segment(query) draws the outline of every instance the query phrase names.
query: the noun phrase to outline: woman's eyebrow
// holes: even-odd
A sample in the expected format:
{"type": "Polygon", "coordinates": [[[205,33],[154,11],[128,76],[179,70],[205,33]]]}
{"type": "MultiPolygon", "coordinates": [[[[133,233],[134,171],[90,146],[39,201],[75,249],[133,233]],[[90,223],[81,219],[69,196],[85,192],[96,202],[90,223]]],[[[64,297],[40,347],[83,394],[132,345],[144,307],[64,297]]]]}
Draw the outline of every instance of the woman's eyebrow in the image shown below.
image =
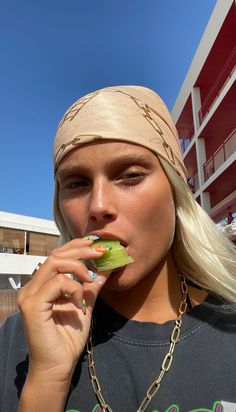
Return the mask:
{"type": "Polygon", "coordinates": [[[126,166],[136,164],[140,164],[146,166],[151,164],[149,163],[153,163],[153,158],[152,154],[139,154],[135,153],[133,154],[129,153],[122,155],[118,154],[113,156],[112,159],[111,159],[104,163],[106,164],[106,162],[108,166],[111,164],[115,166],[120,166],[124,165],[126,166]]]}
{"type": "MultiPolygon", "coordinates": [[[[114,155],[109,159],[104,162],[105,168],[110,168],[133,165],[134,164],[139,164],[145,166],[150,166],[150,164],[153,164],[153,154],[132,154],[128,154],[120,155],[121,154],[114,155]]],[[[58,177],[69,174],[78,173],[82,174],[87,172],[91,170],[91,166],[75,161],[71,161],[65,165],[60,167],[57,173],[58,177]]]]}

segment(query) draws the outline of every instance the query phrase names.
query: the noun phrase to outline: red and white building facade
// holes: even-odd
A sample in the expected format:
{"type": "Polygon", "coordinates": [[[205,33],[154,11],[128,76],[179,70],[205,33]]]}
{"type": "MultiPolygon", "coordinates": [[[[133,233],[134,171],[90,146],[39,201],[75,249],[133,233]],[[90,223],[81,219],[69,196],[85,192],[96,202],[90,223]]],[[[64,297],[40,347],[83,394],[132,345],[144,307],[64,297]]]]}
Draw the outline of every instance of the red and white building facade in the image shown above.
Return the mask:
{"type": "Polygon", "coordinates": [[[222,230],[226,230],[232,240],[236,241],[236,0],[218,0],[206,28],[175,103],[172,112],[172,116],[178,130],[185,161],[189,176],[189,183],[196,199],[217,224],[221,222],[222,230]],[[227,224],[229,216],[234,217],[233,223],[227,224]]]}

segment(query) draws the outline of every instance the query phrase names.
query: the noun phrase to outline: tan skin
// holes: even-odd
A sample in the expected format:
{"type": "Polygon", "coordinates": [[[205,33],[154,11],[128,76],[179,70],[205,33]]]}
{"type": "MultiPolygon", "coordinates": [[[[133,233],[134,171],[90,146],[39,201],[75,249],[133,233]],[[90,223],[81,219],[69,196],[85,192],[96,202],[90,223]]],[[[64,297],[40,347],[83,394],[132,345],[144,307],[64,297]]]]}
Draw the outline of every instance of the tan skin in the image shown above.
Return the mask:
{"type": "MultiPolygon", "coordinates": [[[[171,249],[175,227],[175,208],[172,190],[168,180],[156,156],[146,148],[133,144],[114,141],[87,144],[67,154],[60,164],[57,173],[59,185],[59,204],[62,215],[73,240],[53,252],[33,278],[21,291],[19,297],[19,306],[23,316],[29,345],[30,368],[19,405],[18,412],[50,410],[50,412],[59,412],[63,411],[73,371],[86,343],[93,309],[98,293],[111,308],[129,319],[162,323],[175,318],[181,301],[181,293],[179,277],[172,258],[171,249]],[[134,258],[134,263],[116,271],[99,273],[99,282],[94,282],[88,274],[87,269],[82,260],[96,259],[103,254],[91,248],[92,242],[82,239],[84,235],[95,233],[107,238],[107,232],[125,243],[127,253],[134,258]],[[66,273],[71,273],[84,282],[83,285],[65,276],[66,273]],[[86,315],[82,314],[81,306],[83,297],[88,305],[86,315]],[[56,399],[52,406],[51,399],[55,393],[56,399]],[[71,297],[62,298],[65,293],[71,297]]],[[[206,296],[204,292],[199,292],[192,288],[190,293],[194,304],[200,303],[206,296]]]]}

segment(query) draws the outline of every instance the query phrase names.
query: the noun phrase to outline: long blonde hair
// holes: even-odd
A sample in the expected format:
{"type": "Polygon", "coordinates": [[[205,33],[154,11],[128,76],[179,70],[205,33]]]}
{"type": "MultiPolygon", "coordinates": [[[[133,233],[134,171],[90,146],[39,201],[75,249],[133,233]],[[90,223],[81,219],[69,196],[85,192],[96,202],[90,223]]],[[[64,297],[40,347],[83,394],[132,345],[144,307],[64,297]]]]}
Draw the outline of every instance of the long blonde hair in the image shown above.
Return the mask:
{"type": "MultiPolygon", "coordinates": [[[[172,250],[173,256],[177,269],[195,284],[208,291],[236,304],[236,250],[234,245],[223,233],[219,231],[215,224],[212,220],[196,201],[191,191],[183,180],[176,172],[174,168],[164,159],[158,155],[161,164],[169,180],[174,192],[176,212],[176,220],[175,235],[172,246],[172,250]]],[[[54,207],[54,215],[55,221],[61,234],[59,243],[63,244],[72,239],[67,229],[60,211],[58,200],[58,183],[56,178],[55,184],[54,207]]]]}
{"type": "Polygon", "coordinates": [[[220,231],[212,220],[196,201],[191,191],[182,179],[168,163],[160,157],[159,159],[165,171],[174,190],[176,209],[176,217],[175,238],[172,247],[173,255],[177,269],[195,284],[231,302],[236,303],[236,250],[234,244],[220,231]]]}

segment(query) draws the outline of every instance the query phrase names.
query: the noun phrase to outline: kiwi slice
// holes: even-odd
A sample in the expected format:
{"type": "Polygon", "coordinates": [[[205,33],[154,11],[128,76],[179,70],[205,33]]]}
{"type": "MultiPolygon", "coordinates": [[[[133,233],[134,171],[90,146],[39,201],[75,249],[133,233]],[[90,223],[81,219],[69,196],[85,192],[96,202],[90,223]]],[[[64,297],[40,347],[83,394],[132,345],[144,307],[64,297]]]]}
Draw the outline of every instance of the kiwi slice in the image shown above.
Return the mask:
{"type": "Polygon", "coordinates": [[[103,271],[110,270],[127,265],[128,264],[134,262],[134,259],[130,256],[128,256],[125,247],[121,245],[121,244],[118,240],[100,239],[93,242],[92,247],[96,248],[97,245],[102,246],[111,247],[112,249],[104,252],[103,256],[97,259],[92,261],[93,266],[99,271],[103,271]]]}

